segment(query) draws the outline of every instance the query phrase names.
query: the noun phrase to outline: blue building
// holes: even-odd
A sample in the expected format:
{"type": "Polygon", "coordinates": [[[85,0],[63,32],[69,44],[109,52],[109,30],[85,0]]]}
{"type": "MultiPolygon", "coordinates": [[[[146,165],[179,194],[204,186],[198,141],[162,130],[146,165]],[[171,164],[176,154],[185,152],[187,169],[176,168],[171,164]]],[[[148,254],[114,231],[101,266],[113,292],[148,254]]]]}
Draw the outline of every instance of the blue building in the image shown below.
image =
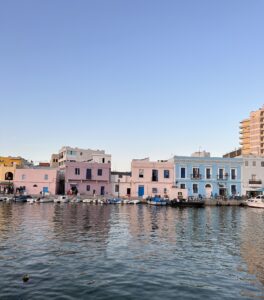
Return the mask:
{"type": "Polygon", "coordinates": [[[210,157],[210,153],[204,152],[198,152],[190,156],[174,156],[175,172],[175,182],[177,187],[187,189],[188,195],[196,197],[200,195],[207,198],[219,196],[227,197],[232,196],[241,195],[241,178],[242,158],[232,158],[210,157]]]}

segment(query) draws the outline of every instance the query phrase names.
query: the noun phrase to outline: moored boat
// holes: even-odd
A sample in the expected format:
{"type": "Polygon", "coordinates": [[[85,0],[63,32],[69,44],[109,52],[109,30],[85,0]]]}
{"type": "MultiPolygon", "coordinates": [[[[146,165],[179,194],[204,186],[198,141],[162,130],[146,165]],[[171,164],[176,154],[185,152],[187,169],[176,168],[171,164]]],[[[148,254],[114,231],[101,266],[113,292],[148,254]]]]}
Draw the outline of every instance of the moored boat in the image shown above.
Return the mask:
{"type": "Polygon", "coordinates": [[[151,205],[162,206],[164,206],[168,204],[168,201],[163,198],[156,196],[154,197],[153,197],[147,200],[147,203],[151,205]]]}
{"type": "Polygon", "coordinates": [[[256,208],[264,208],[264,195],[259,195],[253,198],[251,198],[243,202],[245,203],[242,203],[246,206],[256,208]]]}
{"type": "Polygon", "coordinates": [[[69,202],[69,200],[68,196],[63,195],[59,196],[59,197],[54,199],[54,203],[65,203],[69,202]]]}
{"type": "Polygon", "coordinates": [[[172,199],[169,204],[174,207],[196,207],[198,208],[203,207],[205,206],[205,202],[202,200],[193,200],[177,199],[172,199]]]}
{"type": "Polygon", "coordinates": [[[138,204],[142,202],[138,199],[134,199],[136,200],[132,200],[128,201],[128,204],[138,204]]]}

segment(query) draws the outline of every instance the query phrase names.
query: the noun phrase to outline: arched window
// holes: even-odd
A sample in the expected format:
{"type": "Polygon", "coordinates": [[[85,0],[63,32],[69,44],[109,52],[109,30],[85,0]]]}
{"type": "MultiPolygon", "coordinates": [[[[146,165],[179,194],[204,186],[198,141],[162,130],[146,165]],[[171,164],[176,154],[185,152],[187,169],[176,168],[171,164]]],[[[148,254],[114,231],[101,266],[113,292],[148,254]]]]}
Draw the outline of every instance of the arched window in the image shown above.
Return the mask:
{"type": "Polygon", "coordinates": [[[5,180],[13,180],[13,173],[11,172],[7,172],[5,175],[5,180]]]}
{"type": "Polygon", "coordinates": [[[206,188],[211,188],[211,185],[210,184],[206,184],[205,187],[206,188]]]}

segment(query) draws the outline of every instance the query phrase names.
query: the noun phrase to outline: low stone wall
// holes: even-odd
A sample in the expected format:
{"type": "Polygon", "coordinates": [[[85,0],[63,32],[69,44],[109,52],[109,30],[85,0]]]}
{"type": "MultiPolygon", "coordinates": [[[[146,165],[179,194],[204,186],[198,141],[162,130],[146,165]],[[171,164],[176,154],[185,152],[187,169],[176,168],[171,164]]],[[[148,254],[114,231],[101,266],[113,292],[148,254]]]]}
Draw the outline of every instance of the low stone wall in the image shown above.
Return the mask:
{"type": "Polygon", "coordinates": [[[224,200],[210,199],[205,199],[205,205],[208,206],[240,206],[242,205],[242,201],[240,200],[226,200],[228,199],[224,200]]]}

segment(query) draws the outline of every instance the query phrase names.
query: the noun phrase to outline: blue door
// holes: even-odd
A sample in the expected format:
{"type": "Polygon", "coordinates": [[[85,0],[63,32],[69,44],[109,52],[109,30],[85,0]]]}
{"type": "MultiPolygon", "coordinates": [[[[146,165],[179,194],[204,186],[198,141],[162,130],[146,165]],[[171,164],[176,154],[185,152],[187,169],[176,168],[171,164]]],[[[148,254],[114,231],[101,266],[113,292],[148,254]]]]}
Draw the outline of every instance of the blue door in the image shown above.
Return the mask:
{"type": "Polygon", "coordinates": [[[48,193],[48,187],[43,187],[43,193],[48,193]]]}
{"type": "Polygon", "coordinates": [[[139,186],[138,189],[138,196],[140,197],[144,196],[144,186],[139,186]]]}

